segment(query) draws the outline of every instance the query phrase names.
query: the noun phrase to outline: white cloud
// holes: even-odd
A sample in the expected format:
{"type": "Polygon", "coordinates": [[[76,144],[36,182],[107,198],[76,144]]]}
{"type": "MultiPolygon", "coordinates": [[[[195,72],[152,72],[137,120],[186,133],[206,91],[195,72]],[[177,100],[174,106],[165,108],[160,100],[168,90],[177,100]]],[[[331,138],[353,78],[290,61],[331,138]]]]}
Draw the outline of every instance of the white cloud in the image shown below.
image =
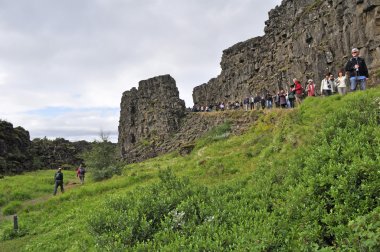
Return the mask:
{"type": "Polygon", "coordinates": [[[101,130],[110,132],[116,140],[121,95],[123,92],[137,86],[139,81],[163,74],[170,74],[177,82],[181,98],[185,100],[187,106],[192,106],[192,88],[205,82],[221,73],[219,65],[223,50],[238,42],[263,34],[264,25],[268,11],[282,1],[276,0],[262,2],[258,0],[195,0],[191,1],[157,0],[69,0],[65,1],[53,0],[0,0],[0,105],[1,109],[0,118],[8,120],[16,126],[21,126],[30,131],[32,138],[42,136],[92,140],[101,130]],[[55,109],[58,113],[46,115],[46,111],[55,109]]]}

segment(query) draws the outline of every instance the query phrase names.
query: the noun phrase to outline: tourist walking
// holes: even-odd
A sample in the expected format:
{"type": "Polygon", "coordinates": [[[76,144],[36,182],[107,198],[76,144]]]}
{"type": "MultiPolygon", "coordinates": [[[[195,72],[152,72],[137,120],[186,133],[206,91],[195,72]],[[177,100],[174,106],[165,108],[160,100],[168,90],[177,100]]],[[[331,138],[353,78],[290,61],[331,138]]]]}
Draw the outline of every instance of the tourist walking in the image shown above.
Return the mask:
{"type": "Polygon", "coordinates": [[[86,171],[84,167],[82,165],[81,163],[77,170],[77,177],[80,179],[80,183],[83,184],[84,182],[85,175],[86,171]]]}
{"type": "Polygon", "coordinates": [[[352,53],[352,57],[347,63],[345,67],[345,71],[349,73],[350,79],[350,91],[355,91],[360,83],[360,87],[361,91],[366,89],[366,81],[368,80],[369,76],[368,69],[366,65],[365,61],[363,58],[359,57],[359,51],[357,48],[353,48],[351,52],[352,53]]]}
{"type": "Polygon", "coordinates": [[[54,195],[56,195],[58,187],[60,187],[62,193],[64,193],[63,180],[63,175],[61,167],[60,166],[54,176],[55,185],[54,190],[53,196],[54,195]]]}

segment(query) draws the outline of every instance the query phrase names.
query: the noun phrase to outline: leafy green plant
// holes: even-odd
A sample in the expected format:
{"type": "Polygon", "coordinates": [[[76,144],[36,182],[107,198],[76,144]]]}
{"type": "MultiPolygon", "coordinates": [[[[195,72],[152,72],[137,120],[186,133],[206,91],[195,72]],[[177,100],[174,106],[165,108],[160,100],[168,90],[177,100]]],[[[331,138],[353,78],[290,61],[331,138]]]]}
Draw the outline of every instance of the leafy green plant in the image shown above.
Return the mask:
{"type": "Polygon", "coordinates": [[[2,209],[2,213],[5,215],[11,215],[16,213],[21,209],[22,205],[21,201],[12,201],[10,202],[2,209]]]}
{"type": "Polygon", "coordinates": [[[92,149],[82,154],[82,158],[83,158],[88,169],[91,173],[92,177],[95,181],[99,181],[110,178],[114,175],[121,174],[121,166],[117,159],[117,151],[116,146],[112,142],[108,141],[107,137],[101,134],[101,141],[94,141],[92,149]]]}

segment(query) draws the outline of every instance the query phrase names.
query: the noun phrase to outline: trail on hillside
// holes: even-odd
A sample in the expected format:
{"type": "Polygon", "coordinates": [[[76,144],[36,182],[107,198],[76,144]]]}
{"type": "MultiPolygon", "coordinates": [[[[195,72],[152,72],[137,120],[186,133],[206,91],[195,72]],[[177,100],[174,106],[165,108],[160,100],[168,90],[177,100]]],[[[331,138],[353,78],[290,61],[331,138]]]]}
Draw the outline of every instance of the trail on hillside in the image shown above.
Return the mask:
{"type": "MultiPolygon", "coordinates": [[[[58,189],[58,192],[56,196],[55,196],[51,193],[52,194],[47,194],[40,197],[24,201],[22,203],[21,209],[23,209],[28,206],[32,206],[48,201],[50,198],[55,197],[59,197],[60,194],[62,194],[58,189]]],[[[66,192],[76,187],[80,186],[80,183],[73,181],[69,181],[68,184],[66,184],[64,188],[65,192],[66,192]]],[[[0,221],[7,220],[12,220],[15,214],[7,215],[3,215],[2,209],[0,207],[0,221]]],[[[52,188],[52,193],[54,189],[54,185],[52,188]]]]}

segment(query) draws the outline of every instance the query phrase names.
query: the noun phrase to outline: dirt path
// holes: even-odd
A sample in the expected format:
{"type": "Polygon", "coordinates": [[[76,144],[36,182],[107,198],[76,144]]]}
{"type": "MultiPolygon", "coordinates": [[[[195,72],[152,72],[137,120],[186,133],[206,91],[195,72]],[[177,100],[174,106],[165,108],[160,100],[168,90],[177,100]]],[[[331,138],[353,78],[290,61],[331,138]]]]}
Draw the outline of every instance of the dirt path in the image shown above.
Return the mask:
{"type": "MultiPolygon", "coordinates": [[[[51,194],[47,194],[40,197],[24,201],[22,203],[21,209],[23,209],[27,206],[31,206],[36,205],[40,203],[46,202],[48,200],[52,197],[55,197],[51,194]]],[[[80,183],[73,181],[69,181],[64,187],[65,192],[70,190],[78,186],[80,186],[80,183]]],[[[3,215],[2,210],[0,207],[0,221],[7,220],[12,220],[14,215],[3,215]]],[[[61,192],[59,190],[57,195],[61,192]]]]}

